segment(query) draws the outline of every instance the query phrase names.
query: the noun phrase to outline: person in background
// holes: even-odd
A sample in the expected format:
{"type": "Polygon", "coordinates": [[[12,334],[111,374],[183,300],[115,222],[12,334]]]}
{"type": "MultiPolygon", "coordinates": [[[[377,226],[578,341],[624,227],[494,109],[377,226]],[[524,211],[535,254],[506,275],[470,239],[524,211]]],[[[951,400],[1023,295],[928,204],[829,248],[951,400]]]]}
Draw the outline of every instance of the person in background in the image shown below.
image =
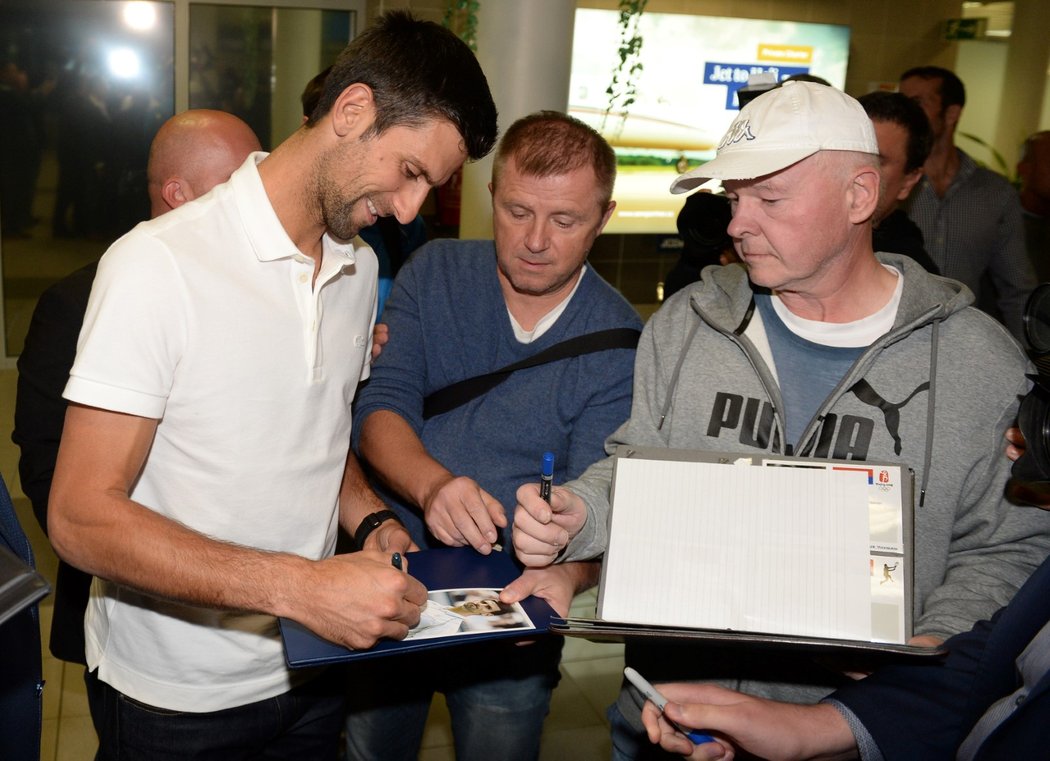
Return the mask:
{"type": "Polygon", "coordinates": [[[33,220],[32,208],[42,147],[37,103],[30,88],[27,73],[12,60],[0,64],[0,232],[5,237],[30,237],[33,220]]]}
{"type": "MultiPolygon", "coordinates": [[[[915,513],[914,644],[934,645],[968,628],[1006,603],[1050,551],[1050,515],[1011,508],[1002,497],[1010,466],[1002,454],[1002,438],[1029,386],[1025,353],[1000,324],[971,307],[972,293],[958,282],[931,275],[908,257],[872,251],[870,226],[880,197],[879,150],[871,120],[857,101],[832,88],[797,81],[763,94],[743,109],[727,133],[714,160],[678,178],[672,188],[681,192],[714,177],[722,180],[734,209],[729,231],[745,264],[713,268],[703,281],[675,295],[648,321],[639,344],[631,418],[605,442],[610,455],[618,445],[732,452],[760,451],[804,457],[899,463],[913,469],[918,498],[915,513]]],[[[806,659],[751,652],[736,654],[687,646],[655,648],[629,644],[624,659],[651,681],[717,681],[746,693],[809,704],[847,683],[849,677],[806,659]]],[[[579,479],[554,488],[549,505],[531,483],[519,488],[513,536],[518,558],[531,567],[596,557],[606,549],[613,458],[592,465],[579,479]]],[[[641,721],[642,695],[627,685],[609,713],[616,759],[666,757],[649,743],[641,721]]]]}
{"type": "Polygon", "coordinates": [[[1025,140],[1017,167],[1017,173],[1021,183],[1020,196],[1024,220],[1026,241],[1029,258],[1040,282],[1050,281],[1050,129],[1032,134],[1025,140]]]}
{"type": "Polygon", "coordinates": [[[781,83],[791,81],[801,81],[824,85],[825,86],[832,86],[829,81],[819,76],[807,72],[807,73],[792,74],[784,78],[781,83]]]}
{"type": "Polygon", "coordinates": [[[676,219],[679,235],[683,242],[682,253],[678,262],[668,273],[664,281],[664,300],[689,284],[699,280],[703,268],[709,265],[725,264],[737,260],[732,248],[732,241],[726,229],[731,217],[729,202],[725,196],[701,191],[688,196],[676,219]]]}
{"type": "MultiPolygon", "coordinates": [[[[592,128],[565,114],[547,111],[521,118],[506,130],[496,154],[491,185],[495,241],[435,240],[420,250],[399,273],[384,316],[390,336],[358,401],[354,439],[364,460],[371,466],[393,519],[402,520],[420,548],[469,545],[480,553],[510,552],[508,521],[516,487],[539,472],[544,451],[553,452],[555,482],[575,477],[602,454],[602,442],[629,413],[634,349],[642,323],[633,308],[585,262],[589,251],[612,214],[616,158],[609,144],[592,128]],[[502,382],[481,384],[472,392],[456,384],[498,379],[501,370],[538,357],[546,361],[504,373],[502,382]]],[[[450,711],[457,759],[536,759],[552,691],[559,678],[561,638],[543,637],[527,647],[500,641],[471,644],[462,653],[487,667],[463,671],[460,660],[424,652],[354,669],[347,735],[349,759],[416,759],[434,691],[443,692],[450,711]]],[[[596,582],[597,563],[526,572],[502,593],[503,602],[514,602],[531,593],[547,599],[559,614],[566,615],[574,592],[596,582]]]]}
{"type": "Polygon", "coordinates": [[[923,175],[923,166],[931,148],[932,136],[926,115],[915,101],[899,93],[876,91],[862,96],[858,99],[873,123],[880,154],[880,198],[873,220],[873,250],[908,255],[933,274],[940,274],[936,264],[925,250],[921,231],[899,206],[910,194],[923,175]]]}
{"type": "Polygon", "coordinates": [[[1001,320],[1019,341],[1023,341],[1023,312],[1028,297],[1036,283],[1034,272],[1026,254],[1021,210],[1016,191],[1003,176],[977,165],[969,155],[955,146],[954,138],[966,99],[964,84],[952,71],[934,66],[922,66],[907,70],[901,75],[899,89],[902,94],[915,100],[925,110],[933,136],[933,146],[924,166],[924,177],[917,185],[905,206],[907,213],[922,231],[925,247],[943,275],[960,281],[974,292],[977,306],[1001,320]]]}
{"type": "Polygon", "coordinates": [[[412,549],[410,535],[395,521],[370,532],[357,553],[333,556],[338,526],[356,535],[382,507],[349,448],[352,398],[368,372],[378,267],[371,249],[352,245],[359,231],[384,215],[410,221],[433,186],[446,181],[468,157],[484,157],[496,140],[496,110],[483,73],[470,48],[445,28],[397,11],[384,15],[344,48],[332,70],[313,118],[269,154],[253,153],[228,181],[199,199],[135,228],[111,246],[99,263],[65,396],[69,402],[48,507],[49,538],[61,558],[95,576],[84,624],[89,677],[102,693],[99,758],[319,758],[336,755],[344,705],[342,680],[335,673],[287,669],[276,620],[285,616],[330,640],[361,650],[384,638],[402,638],[417,621],[427,590],[391,563],[391,553],[412,549]]]}

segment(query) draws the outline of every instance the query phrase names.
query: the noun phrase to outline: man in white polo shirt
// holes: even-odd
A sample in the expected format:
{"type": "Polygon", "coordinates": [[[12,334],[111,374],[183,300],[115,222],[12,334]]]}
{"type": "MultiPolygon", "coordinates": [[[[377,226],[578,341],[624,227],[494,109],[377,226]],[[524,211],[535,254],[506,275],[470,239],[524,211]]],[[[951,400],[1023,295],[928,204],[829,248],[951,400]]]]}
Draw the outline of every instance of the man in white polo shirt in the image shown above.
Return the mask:
{"type": "Polygon", "coordinates": [[[156,220],[141,225],[112,246],[100,263],[65,396],[70,402],[54,480],[49,521],[51,541],[64,559],[96,576],[86,618],[87,663],[103,694],[99,758],[286,758],[319,758],[336,753],[343,701],[325,680],[287,670],[274,617],[288,616],[333,641],[364,649],[382,637],[404,637],[426,599],[424,587],[391,565],[390,552],[408,550],[411,539],[397,523],[373,517],[384,507],[369,489],[350,450],[350,404],[358,382],[367,376],[376,291],[376,260],[370,249],[351,243],[359,230],[385,214],[412,220],[431,187],[446,181],[467,157],[482,157],[494,144],[496,112],[484,77],[471,51],[441,26],[390,13],[361,35],[340,56],[310,121],[270,154],[253,154],[224,186],[156,220]],[[338,522],[351,533],[369,531],[364,552],[332,558],[338,522]]]}

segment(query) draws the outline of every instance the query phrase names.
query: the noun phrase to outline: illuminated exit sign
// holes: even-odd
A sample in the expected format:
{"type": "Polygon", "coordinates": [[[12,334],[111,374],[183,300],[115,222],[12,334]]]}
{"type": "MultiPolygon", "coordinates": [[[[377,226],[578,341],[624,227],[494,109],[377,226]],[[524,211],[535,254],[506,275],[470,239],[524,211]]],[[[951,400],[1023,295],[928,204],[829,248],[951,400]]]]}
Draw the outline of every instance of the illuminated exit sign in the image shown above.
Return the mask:
{"type": "Polygon", "coordinates": [[[987,24],[987,18],[960,18],[958,19],[949,19],[944,22],[944,34],[946,40],[975,40],[984,38],[987,24]]]}

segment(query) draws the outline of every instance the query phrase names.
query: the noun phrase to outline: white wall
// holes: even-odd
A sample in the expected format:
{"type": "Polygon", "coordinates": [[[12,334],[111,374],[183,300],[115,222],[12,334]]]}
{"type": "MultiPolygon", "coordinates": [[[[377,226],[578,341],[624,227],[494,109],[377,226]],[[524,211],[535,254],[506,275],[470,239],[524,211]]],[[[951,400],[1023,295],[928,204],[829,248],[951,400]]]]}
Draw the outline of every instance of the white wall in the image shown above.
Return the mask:
{"type": "Polygon", "coordinates": [[[980,41],[960,41],[955,70],[966,86],[967,100],[957,132],[956,144],[983,164],[996,171],[1002,171],[989,150],[957,133],[973,134],[990,145],[994,145],[999,123],[1000,107],[1006,68],[1007,46],[1004,42],[980,41]]]}

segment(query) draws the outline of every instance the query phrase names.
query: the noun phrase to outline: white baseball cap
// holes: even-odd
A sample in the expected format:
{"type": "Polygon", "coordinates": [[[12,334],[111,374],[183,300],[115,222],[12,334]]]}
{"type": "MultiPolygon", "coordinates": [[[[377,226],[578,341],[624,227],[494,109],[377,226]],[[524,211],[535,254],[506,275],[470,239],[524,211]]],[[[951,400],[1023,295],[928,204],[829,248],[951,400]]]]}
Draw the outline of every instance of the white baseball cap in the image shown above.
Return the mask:
{"type": "Polygon", "coordinates": [[[777,88],[760,95],[743,108],[720,142],[714,159],[678,177],[671,185],[671,192],[677,194],[686,192],[712,179],[727,180],[746,180],[774,173],[822,150],[854,151],[878,155],[879,151],[871,120],[857,100],[835,88],[806,81],[787,81],[777,88]]]}

